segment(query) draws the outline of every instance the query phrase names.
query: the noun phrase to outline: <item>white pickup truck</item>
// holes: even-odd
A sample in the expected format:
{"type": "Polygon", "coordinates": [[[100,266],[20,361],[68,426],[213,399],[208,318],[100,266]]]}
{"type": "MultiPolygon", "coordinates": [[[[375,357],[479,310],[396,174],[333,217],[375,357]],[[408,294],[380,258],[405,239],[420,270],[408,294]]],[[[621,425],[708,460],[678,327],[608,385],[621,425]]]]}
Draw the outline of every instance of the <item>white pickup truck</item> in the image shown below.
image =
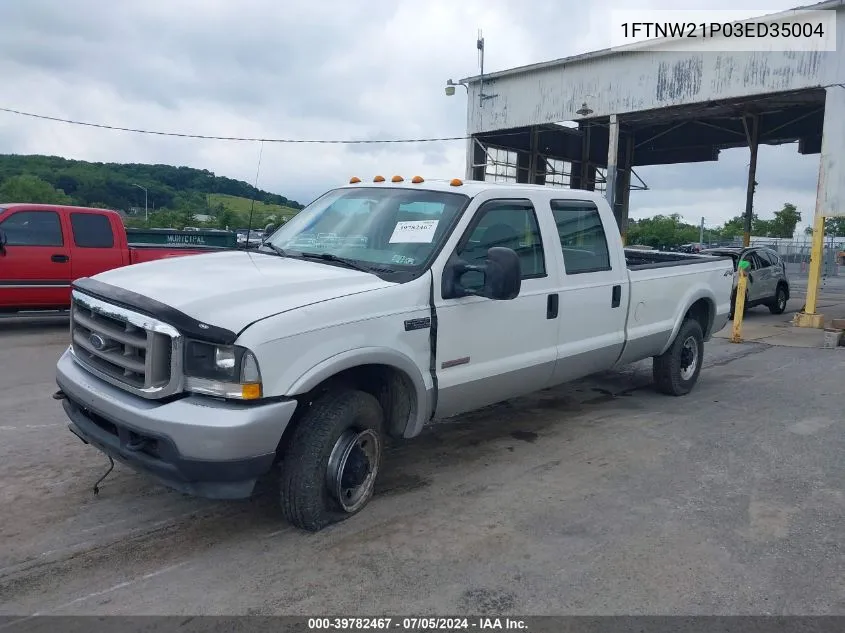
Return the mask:
{"type": "Polygon", "coordinates": [[[71,431],[88,444],[182,492],[216,499],[250,497],[258,477],[278,469],[284,514],[296,526],[315,531],[357,512],[371,499],[386,437],[413,438],[431,419],[448,417],[653,356],[655,386],[666,394],[685,395],[695,386],[702,365],[703,343],[728,322],[734,268],[730,258],[625,250],[612,211],[602,197],[592,192],[527,185],[375,178],[370,184],[356,179],[323,195],[277,231],[257,251],[232,251],[145,263],[114,270],[74,282],[70,346],[57,363],[57,381],[71,431]]]}

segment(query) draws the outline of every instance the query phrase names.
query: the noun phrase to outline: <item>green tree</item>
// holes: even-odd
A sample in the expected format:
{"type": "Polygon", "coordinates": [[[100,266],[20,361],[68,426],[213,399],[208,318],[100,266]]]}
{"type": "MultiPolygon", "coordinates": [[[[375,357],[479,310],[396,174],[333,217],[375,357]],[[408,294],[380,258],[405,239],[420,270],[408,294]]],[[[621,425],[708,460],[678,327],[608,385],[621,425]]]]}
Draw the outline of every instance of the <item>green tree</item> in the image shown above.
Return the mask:
{"type": "MultiPolygon", "coordinates": [[[[825,235],[831,237],[845,237],[845,217],[836,217],[834,218],[827,218],[825,221],[825,235]]],[[[813,230],[812,226],[805,227],[805,234],[810,236],[813,234],[813,230]]]]}
{"type": "Polygon", "coordinates": [[[770,237],[789,238],[793,237],[797,225],[801,220],[801,215],[796,206],[790,203],[785,203],[782,209],[774,213],[774,219],[768,222],[770,237]]]}
{"type": "Polygon", "coordinates": [[[61,190],[56,188],[48,182],[34,175],[25,174],[11,177],[4,180],[0,186],[0,200],[7,202],[21,202],[47,204],[72,204],[73,200],[61,190]]]}
{"type": "Polygon", "coordinates": [[[719,231],[720,235],[724,239],[732,239],[743,235],[744,231],[744,218],[741,216],[736,216],[724,224],[719,231]]]}

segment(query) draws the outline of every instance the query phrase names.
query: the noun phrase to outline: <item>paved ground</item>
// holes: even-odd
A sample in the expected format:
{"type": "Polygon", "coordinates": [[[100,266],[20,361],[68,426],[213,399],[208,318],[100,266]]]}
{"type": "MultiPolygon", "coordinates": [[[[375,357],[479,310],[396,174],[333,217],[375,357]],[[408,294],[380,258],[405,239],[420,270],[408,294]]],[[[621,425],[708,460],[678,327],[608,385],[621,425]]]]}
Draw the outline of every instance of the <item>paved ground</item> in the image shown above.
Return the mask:
{"type": "MultiPolygon", "coordinates": [[[[845,614],[845,478],[842,377],[845,373],[845,350],[802,349],[715,340],[706,347],[707,364],[696,390],[684,399],[661,396],[650,388],[649,365],[641,365],[512,402],[432,428],[420,438],[391,450],[377,496],[362,515],[315,535],[298,532],[283,524],[271,484],[257,500],[237,503],[202,502],[166,490],[119,466],[95,499],[90,487],[108,465],[100,454],[76,441],[65,429],[60,406],[52,400],[54,363],[66,343],[66,324],[16,327],[0,323],[0,589],[0,615],[53,614],[344,614],[494,612],[498,614],[845,614]]],[[[746,322],[772,318],[759,307],[746,322]]]]}

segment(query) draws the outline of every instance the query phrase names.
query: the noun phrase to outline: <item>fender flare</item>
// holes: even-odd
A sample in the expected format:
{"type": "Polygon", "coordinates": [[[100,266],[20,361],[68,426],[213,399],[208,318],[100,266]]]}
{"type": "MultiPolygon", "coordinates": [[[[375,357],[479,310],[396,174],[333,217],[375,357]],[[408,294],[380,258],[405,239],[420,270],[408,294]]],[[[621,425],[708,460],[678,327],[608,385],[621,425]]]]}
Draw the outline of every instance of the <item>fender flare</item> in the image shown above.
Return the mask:
{"type": "Polygon", "coordinates": [[[693,290],[693,294],[684,301],[682,305],[684,306],[676,318],[674,326],[668,341],[660,351],[658,355],[664,354],[674,342],[685,316],[694,303],[702,299],[707,300],[709,305],[709,320],[703,332],[705,341],[709,339],[709,333],[712,327],[714,321],[717,304],[714,293],[709,288],[698,288],[693,290]]]}
{"type": "Polygon", "coordinates": [[[286,391],[286,395],[293,396],[306,394],[324,381],[341,372],[361,365],[376,364],[389,366],[405,374],[411,381],[415,394],[415,399],[408,420],[405,425],[403,434],[405,438],[413,437],[419,433],[430,416],[431,398],[421,370],[413,360],[404,354],[391,348],[379,347],[366,347],[353,349],[338,353],[320,362],[303,373],[286,391]]]}

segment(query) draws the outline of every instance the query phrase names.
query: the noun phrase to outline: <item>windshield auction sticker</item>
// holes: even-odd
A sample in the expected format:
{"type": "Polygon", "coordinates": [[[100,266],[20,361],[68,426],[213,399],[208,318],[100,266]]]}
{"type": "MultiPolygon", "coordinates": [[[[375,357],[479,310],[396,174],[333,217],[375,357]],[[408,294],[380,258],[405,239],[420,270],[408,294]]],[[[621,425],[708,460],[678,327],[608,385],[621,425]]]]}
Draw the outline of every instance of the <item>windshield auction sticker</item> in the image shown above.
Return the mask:
{"type": "Polygon", "coordinates": [[[420,220],[418,221],[406,221],[398,222],[389,240],[390,244],[397,243],[432,243],[439,220],[420,220]]]}

